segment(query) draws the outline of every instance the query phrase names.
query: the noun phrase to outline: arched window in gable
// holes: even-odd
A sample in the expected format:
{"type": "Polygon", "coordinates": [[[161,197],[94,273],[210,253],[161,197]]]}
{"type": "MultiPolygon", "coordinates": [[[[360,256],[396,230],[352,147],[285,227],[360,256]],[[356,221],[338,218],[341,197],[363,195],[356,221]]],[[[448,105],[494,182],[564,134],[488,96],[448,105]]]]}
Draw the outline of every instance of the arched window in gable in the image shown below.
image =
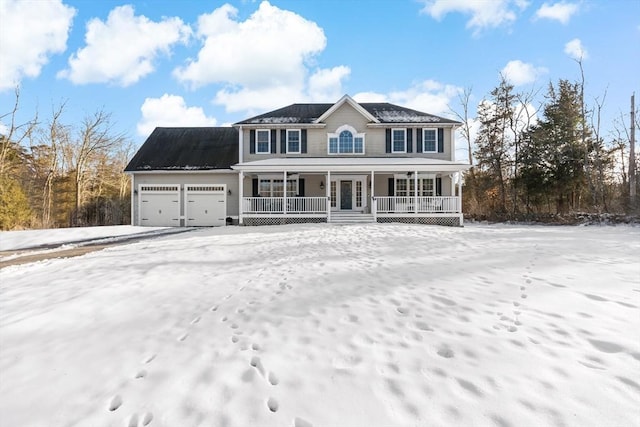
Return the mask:
{"type": "Polygon", "coordinates": [[[328,154],[364,154],[364,147],[365,133],[359,133],[352,127],[348,125],[343,125],[336,130],[336,133],[328,133],[328,154]]]}

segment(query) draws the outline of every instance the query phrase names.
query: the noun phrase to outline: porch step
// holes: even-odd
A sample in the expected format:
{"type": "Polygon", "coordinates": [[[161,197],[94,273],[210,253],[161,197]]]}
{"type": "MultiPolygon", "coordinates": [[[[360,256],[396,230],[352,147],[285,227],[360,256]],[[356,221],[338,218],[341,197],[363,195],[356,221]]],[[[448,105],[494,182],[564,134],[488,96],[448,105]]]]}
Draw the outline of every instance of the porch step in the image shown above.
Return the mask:
{"type": "Polygon", "coordinates": [[[372,214],[357,212],[332,212],[331,217],[329,222],[334,223],[369,223],[374,222],[374,218],[372,214]]]}

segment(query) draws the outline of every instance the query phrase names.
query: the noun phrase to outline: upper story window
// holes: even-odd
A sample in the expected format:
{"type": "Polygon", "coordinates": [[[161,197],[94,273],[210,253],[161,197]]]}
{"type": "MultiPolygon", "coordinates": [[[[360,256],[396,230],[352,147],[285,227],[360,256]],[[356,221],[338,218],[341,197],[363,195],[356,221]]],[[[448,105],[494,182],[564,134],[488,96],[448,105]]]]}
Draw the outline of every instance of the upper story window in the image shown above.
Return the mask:
{"type": "Polygon", "coordinates": [[[264,154],[271,153],[271,134],[270,130],[258,129],[256,132],[256,153],[260,154],[264,154]]]}
{"type": "Polygon", "coordinates": [[[299,154],[301,153],[301,130],[286,130],[286,153],[299,154]]]}
{"type": "Polygon", "coordinates": [[[437,142],[437,129],[423,129],[423,152],[427,153],[436,152],[438,151],[437,142]]]}
{"type": "Polygon", "coordinates": [[[407,129],[392,129],[392,153],[407,153],[407,140],[406,135],[407,129]]]}
{"type": "Polygon", "coordinates": [[[364,147],[365,141],[364,134],[359,134],[351,126],[343,125],[333,134],[328,134],[328,154],[364,154],[364,147]]]}

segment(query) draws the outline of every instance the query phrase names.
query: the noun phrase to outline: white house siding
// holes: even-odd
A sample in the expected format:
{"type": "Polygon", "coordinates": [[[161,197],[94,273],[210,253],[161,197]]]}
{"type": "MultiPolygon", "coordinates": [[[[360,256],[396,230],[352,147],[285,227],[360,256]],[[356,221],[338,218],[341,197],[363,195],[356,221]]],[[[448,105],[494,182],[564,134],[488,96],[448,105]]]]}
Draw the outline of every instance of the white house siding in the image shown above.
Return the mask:
{"type": "MultiPolygon", "coordinates": [[[[238,173],[233,171],[217,172],[201,172],[197,171],[187,172],[164,172],[160,171],[151,173],[133,173],[133,189],[137,191],[139,184],[180,184],[183,190],[185,184],[209,184],[226,185],[227,190],[231,190],[231,195],[227,194],[227,216],[237,218],[239,211],[238,173]]],[[[132,225],[139,225],[138,199],[139,195],[134,191],[132,203],[132,225]]],[[[181,192],[181,201],[180,203],[181,215],[184,215],[184,191],[181,192]]]]}

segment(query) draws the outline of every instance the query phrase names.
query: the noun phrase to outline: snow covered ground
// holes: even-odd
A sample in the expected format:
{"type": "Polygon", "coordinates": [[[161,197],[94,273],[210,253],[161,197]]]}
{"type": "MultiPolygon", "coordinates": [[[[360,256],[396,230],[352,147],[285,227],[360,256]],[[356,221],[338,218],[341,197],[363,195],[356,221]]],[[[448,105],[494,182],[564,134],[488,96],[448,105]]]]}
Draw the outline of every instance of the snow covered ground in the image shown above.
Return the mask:
{"type": "Polygon", "coordinates": [[[640,420],[640,227],[469,226],[462,228],[391,224],[341,225],[309,224],[305,225],[207,229],[119,246],[72,259],[55,259],[0,269],[0,424],[6,426],[448,426],[452,425],[505,426],[639,426],[640,420]]]}
{"type": "Polygon", "coordinates": [[[113,226],[70,228],[63,228],[43,230],[32,230],[8,231],[0,232],[0,251],[18,250],[26,248],[33,248],[39,246],[61,244],[66,243],[70,244],[91,239],[109,238],[160,231],[168,229],[165,227],[151,227],[129,226],[113,226]]]}

